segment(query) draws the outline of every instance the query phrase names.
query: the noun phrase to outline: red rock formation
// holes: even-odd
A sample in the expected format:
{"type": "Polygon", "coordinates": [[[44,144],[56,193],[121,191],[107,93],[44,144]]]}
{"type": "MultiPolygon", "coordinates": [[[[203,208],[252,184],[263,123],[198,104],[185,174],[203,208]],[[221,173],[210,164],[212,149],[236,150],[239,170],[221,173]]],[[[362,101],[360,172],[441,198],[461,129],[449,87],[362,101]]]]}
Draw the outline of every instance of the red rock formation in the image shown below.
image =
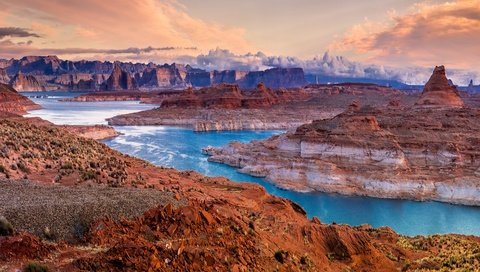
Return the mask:
{"type": "Polygon", "coordinates": [[[194,90],[190,88],[185,90],[183,93],[178,96],[166,99],[162,102],[161,107],[168,108],[168,107],[195,108],[199,107],[202,108],[224,108],[231,109],[240,108],[242,105],[242,95],[238,85],[232,84],[219,84],[203,88],[198,90],[194,90]]]}
{"type": "Polygon", "coordinates": [[[28,110],[37,109],[41,107],[36,104],[29,99],[19,94],[11,87],[5,84],[0,83],[0,111],[13,113],[24,114],[28,110]]]}
{"type": "Polygon", "coordinates": [[[305,99],[309,96],[301,90],[282,90],[277,93],[269,88],[267,88],[263,83],[259,83],[256,89],[252,90],[241,91],[238,85],[234,84],[217,84],[197,90],[190,88],[185,90],[181,95],[165,99],[161,105],[164,108],[174,107],[185,108],[215,108],[236,109],[245,108],[249,109],[260,108],[267,108],[279,103],[296,101],[305,99]]]}
{"type": "MultiPolygon", "coordinates": [[[[232,182],[224,178],[206,177],[192,171],[181,172],[168,168],[160,168],[134,157],[123,155],[98,142],[81,138],[65,130],[46,125],[5,120],[0,120],[0,177],[9,178],[25,178],[35,182],[48,183],[54,193],[59,188],[65,189],[82,184],[93,189],[104,190],[106,185],[127,187],[132,191],[141,190],[164,195],[168,202],[159,206],[155,206],[138,217],[115,221],[109,218],[86,222],[87,215],[98,218],[98,211],[72,212],[55,212],[56,206],[46,205],[42,198],[34,197],[29,201],[33,206],[46,207],[39,216],[31,215],[33,220],[18,220],[14,236],[0,237],[0,267],[7,271],[17,271],[33,260],[47,266],[49,271],[116,271],[120,269],[139,271],[268,271],[273,268],[283,271],[413,271],[431,268],[451,268],[453,263],[459,270],[472,271],[479,265],[478,254],[479,238],[456,235],[436,235],[429,237],[404,237],[385,227],[376,229],[366,225],[358,227],[322,224],[318,218],[308,219],[303,209],[291,201],[268,194],[264,188],[256,184],[232,182]],[[62,225],[67,222],[77,227],[60,230],[74,234],[83,241],[81,245],[45,240],[20,232],[33,224],[40,230],[50,225],[49,217],[62,225]]],[[[367,125],[365,130],[378,132],[383,128],[372,119],[359,122],[367,125]]],[[[27,182],[21,181],[19,189],[30,190],[36,186],[21,186],[27,182]]],[[[19,202],[16,198],[3,198],[3,201],[19,202]]],[[[122,199],[125,195],[112,193],[112,197],[122,199]]],[[[50,235],[48,239],[55,239],[55,231],[49,231],[50,235]]],[[[331,124],[341,129],[340,122],[331,124]]]]}
{"type": "Polygon", "coordinates": [[[134,90],[137,86],[134,78],[127,72],[122,70],[119,64],[115,63],[113,70],[110,76],[107,80],[105,85],[105,89],[108,91],[129,90],[134,90]]]}
{"type": "Polygon", "coordinates": [[[431,77],[425,86],[420,98],[416,104],[419,107],[463,107],[464,104],[455,86],[451,86],[446,76],[445,70],[445,66],[436,66],[431,77]]]}
{"type": "Polygon", "coordinates": [[[265,108],[275,104],[279,104],[279,99],[276,93],[275,93],[270,89],[266,87],[263,83],[257,85],[256,89],[250,92],[244,92],[244,96],[242,100],[242,107],[247,108],[265,108]]]}
{"type": "Polygon", "coordinates": [[[480,156],[480,110],[468,108],[453,108],[449,105],[435,110],[419,107],[405,109],[393,108],[381,110],[370,107],[353,107],[332,119],[320,120],[300,126],[294,131],[264,141],[247,144],[233,144],[221,149],[205,150],[212,156],[210,160],[224,163],[240,168],[242,172],[264,177],[283,188],[305,191],[311,190],[380,197],[397,198],[426,199],[480,206],[480,176],[478,172],[480,161],[474,158],[480,156]]]}
{"type": "Polygon", "coordinates": [[[10,83],[11,86],[15,89],[19,91],[42,91],[45,89],[44,88],[37,80],[34,75],[26,75],[20,72],[19,71],[12,79],[10,83]]]}

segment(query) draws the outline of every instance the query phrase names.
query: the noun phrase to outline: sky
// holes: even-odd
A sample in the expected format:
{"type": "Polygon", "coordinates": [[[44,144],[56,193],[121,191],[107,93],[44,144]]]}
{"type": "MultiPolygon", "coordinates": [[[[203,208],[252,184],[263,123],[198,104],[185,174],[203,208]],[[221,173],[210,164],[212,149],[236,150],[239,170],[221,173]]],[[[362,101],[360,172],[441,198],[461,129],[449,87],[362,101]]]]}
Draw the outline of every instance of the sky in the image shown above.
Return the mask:
{"type": "Polygon", "coordinates": [[[413,0],[371,0],[367,1],[341,0],[249,0],[238,1],[218,0],[47,0],[0,0],[0,58],[17,58],[27,55],[57,55],[66,59],[91,59],[165,63],[174,62],[188,62],[203,68],[220,69],[225,68],[262,69],[274,66],[297,66],[314,71],[360,76],[395,77],[400,80],[414,82],[424,80],[424,71],[430,71],[436,65],[443,64],[452,69],[462,82],[470,78],[477,79],[480,72],[480,0],[423,1],[413,0]]]}

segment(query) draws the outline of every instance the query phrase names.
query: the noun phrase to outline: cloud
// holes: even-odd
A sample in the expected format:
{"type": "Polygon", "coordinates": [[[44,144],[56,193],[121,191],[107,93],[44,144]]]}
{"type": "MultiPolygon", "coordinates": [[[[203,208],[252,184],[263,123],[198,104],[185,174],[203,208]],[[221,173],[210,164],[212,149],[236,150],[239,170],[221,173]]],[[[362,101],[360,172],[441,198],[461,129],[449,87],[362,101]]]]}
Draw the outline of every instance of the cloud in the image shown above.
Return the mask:
{"type": "MultiPolygon", "coordinates": [[[[314,74],[340,77],[395,80],[403,83],[423,85],[429,78],[432,72],[433,67],[412,66],[400,67],[393,67],[371,63],[352,61],[342,56],[335,56],[326,51],[323,56],[319,56],[309,59],[302,59],[290,56],[268,56],[261,52],[254,54],[250,53],[244,54],[235,54],[228,50],[218,48],[214,50],[210,50],[208,54],[201,54],[195,57],[189,56],[178,57],[173,60],[182,63],[188,63],[195,67],[210,70],[262,70],[276,67],[291,68],[298,67],[303,68],[307,74],[314,74]]],[[[480,82],[480,73],[462,69],[453,69],[447,67],[448,77],[452,79],[455,84],[466,85],[472,79],[476,82],[480,82]]]]}
{"type": "Polygon", "coordinates": [[[0,39],[2,39],[6,37],[19,37],[23,38],[28,37],[35,37],[39,38],[40,37],[38,34],[30,32],[28,29],[17,27],[0,27],[0,39]]]}
{"type": "Polygon", "coordinates": [[[469,69],[478,69],[477,65],[480,61],[478,50],[480,42],[480,0],[460,0],[441,4],[416,4],[409,13],[402,15],[391,13],[388,22],[374,22],[367,20],[363,23],[355,26],[340,39],[330,45],[330,49],[336,52],[342,52],[349,51],[363,55],[365,60],[377,63],[390,63],[426,66],[430,67],[434,65],[444,64],[450,67],[469,69]]]}
{"type": "Polygon", "coordinates": [[[54,28],[55,32],[51,31],[44,37],[49,44],[54,44],[58,47],[69,48],[127,48],[132,47],[141,48],[153,44],[166,44],[178,47],[196,47],[204,51],[216,47],[229,48],[236,52],[246,52],[252,49],[251,45],[245,38],[245,31],[241,28],[226,26],[196,18],[190,15],[187,9],[175,0],[117,0],[113,1],[79,0],[66,1],[62,0],[2,0],[4,7],[9,16],[5,20],[17,25],[28,26],[34,25],[43,29],[54,28]]]}
{"type": "MultiPolygon", "coordinates": [[[[31,40],[24,42],[15,42],[8,39],[6,40],[0,41],[0,50],[2,53],[2,57],[8,57],[15,58],[19,56],[32,55],[57,55],[68,58],[74,56],[81,58],[86,55],[87,56],[100,55],[108,55],[112,59],[122,59],[117,56],[119,55],[148,55],[156,52],[177,51],[188,51],[195,52],[197,47],[154,47],[150,46],[142,48],[134,47],[119,49],[108,49],[86,48],[40,48],[33,46],[33,42],[31,40]]],[[[107,58],[101,57],[101,59],[109,59],[107,58]]]]}

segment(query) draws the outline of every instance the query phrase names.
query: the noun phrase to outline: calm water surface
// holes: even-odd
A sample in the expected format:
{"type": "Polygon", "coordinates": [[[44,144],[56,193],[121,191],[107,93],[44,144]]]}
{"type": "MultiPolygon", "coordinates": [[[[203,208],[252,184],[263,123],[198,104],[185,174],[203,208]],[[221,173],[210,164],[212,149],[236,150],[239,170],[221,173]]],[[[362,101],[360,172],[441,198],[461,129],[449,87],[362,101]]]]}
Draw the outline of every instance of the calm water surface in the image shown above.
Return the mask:
{"type": "MultiPolygon", "coordinates": [[[[207,157],[201,154],[201,148],[209,145],[214,146],[222,146],[233,140],[247,142],[256,139],[264,139],[282,131],[254,131],[197,133],[185,128],[158,126],[126,126],[115,128],[124,135],[104,142],[108,145],[119,151],[145,159],[157,165],[173,167],[182,170],[194,170],[209,176],[224,176],[235,181],[251,182],[260,184],[273,194],[290,199],[301,205],[307,212],[308,216],[318,216],[322,222],[329,223],[334,222],[355,225],[367,223],[375,227],[388,226],[401,234],[410,235],[421,235],[441,233],[456,233],[480,235],[480,208],[432,202],[419,202],[404,200],[392,200],[361,197],[353,197],[321,193],[300,193],[278,189],[264,180],[236,172],[234,168],[220,164],[208,162],[207,157]]],[[[58,124],[92,124],[105,123],[104,119],[119,114],[152,108],[154,106],[130,102],[58,102],[58,97],[73,96],[68,93],[44,93],[54,97],[42,98],[32,98],[35,102],[42,105],[43,109],[29,112],[31,116],[38,116],[58,124]]]]}

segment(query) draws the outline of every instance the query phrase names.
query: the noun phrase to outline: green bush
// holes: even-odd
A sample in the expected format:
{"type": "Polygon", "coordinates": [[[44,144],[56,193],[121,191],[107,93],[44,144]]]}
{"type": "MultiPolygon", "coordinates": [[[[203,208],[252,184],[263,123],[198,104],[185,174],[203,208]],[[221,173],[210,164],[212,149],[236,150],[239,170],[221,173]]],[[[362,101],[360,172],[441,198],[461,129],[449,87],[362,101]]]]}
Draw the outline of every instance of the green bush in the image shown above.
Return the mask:
{"type": "Polygon", "coordinates": [[[29,263],[25,268],[24,272],[48,272],[48,268],[47,266],[36,263],[29,263]]]}

